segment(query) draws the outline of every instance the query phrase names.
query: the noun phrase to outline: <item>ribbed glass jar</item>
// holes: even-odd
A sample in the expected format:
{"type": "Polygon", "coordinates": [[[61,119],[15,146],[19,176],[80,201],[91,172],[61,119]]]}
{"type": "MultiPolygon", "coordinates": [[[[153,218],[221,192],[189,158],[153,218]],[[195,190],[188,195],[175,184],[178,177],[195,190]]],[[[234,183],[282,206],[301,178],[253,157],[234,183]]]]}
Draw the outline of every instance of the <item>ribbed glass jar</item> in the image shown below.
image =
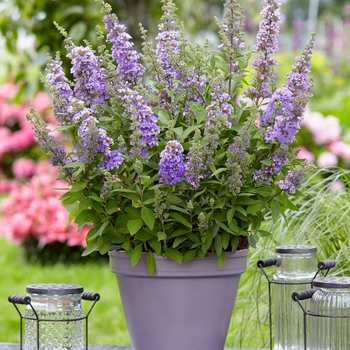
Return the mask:
{"type": "Polygon", "coordinates": [[[324,277],[322,278],[316,278],[313,283],[314,288],[318,289],[312,296],[310,308],[310,312],[319,316],[314,316],[308,317],[307,324],[310,331],[309,349],[316,350],[350,350],[350,277],[324,277]]]}
{"type": "Polygon", "coordinates": [[[277,262],[278,270],[271,280],[272,284],[272,292],[274,323],[274,349],[289,350],[289,349],[298,350],[303,349],[304,345],[303,330],[303,316],[298,305],[292,301],[291,296],[293,292],[311,287],[311,282],[317,272],[316,255],[317,250],[316,246],[296,245],[289,246],[280,246],[276,247],[277,262]]]}
{"type": "Polygon", "coordinates": [[[26,287],[28,296],[31,298],[31,304],[36,312],[28,304],[26,308],[25,319],[25,329],[24,350],[38,350],[38,339],[37,335],[39,334],[39,349],[42,350],[83,350],[84,346],[84,335],[83,310],[81,302],[81,298],[83,291],[83,287],[78,285],[66,284],[33,284],[26,287]]]}

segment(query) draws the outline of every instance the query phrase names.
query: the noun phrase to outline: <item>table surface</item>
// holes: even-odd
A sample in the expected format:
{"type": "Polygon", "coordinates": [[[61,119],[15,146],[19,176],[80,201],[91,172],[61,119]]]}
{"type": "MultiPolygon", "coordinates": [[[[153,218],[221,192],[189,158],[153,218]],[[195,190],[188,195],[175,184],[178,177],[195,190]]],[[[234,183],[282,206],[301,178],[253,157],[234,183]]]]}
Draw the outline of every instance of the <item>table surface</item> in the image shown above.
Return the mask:
{"type": "MultiPolygon", "coordinates": [[[[89,345],[89,350],[131,350],[133,349],[129,346],[124,346],[104,345],[89,345]]],[[[19,348],[20,348],[18,344],[0,343],[0,350],[19,350],[19,348]]],[[[238,348],[225,348],[225,350],[252,350],[254,349],[238,348]]],[[[260,349],[261,350],[268,350],[266,349],[260,349]]],[[[255,349],[255,350],[259,350],[259,349],[255,349]]]]}

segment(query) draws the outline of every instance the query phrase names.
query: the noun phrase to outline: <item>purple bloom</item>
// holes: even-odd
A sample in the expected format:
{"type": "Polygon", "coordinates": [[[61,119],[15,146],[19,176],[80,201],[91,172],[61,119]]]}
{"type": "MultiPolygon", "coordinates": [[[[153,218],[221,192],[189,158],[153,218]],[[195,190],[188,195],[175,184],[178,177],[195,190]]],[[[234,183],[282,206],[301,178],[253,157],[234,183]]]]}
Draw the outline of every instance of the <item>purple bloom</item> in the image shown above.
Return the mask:
{"type": "Polygon", "coordinates": [[[118,150],[112,150],[106,155],[100,163],[99,166],[100,170],[102,168],[108,171],[110,171],[114,169],[118,169],[121,164],[123,163],[124,159],[122,156],[121,152],[118,150]]]}
{"type": "Polygon", "coordinates": [[[248,130],[251,123],[247,123],[244,127],[242,127],[237,135],[234,139],[234,143],[229,146],[227,153],[227,160],[225,164],[227,167],[230,174],[227,180],[227,183],[231,193],[236,196],[239,193],[247,174],[249,167],[251,163],[251,157],[247,151],[247,149],[250,145],[250,134],[248,130]]]}
{"type": "Polygon", "coordinates": [[[81,46],[72,48],[67,56],[72,60],[72,64],[71,73],[74,75],[76,83],[74,91],[77,98],[81,99],[90,107],[94,107],[97,103],[105,104],[108,97],[108,88],[106,82],[106,77],[105,70],[100,67],[101,62],[94,54],[90,48],[81,46]]]}
{"type": "Polygon", "coordinates": [[[169,141],[166,146],[164,150],[161,152],[160,157],[159,167],[160,167],[159,173],[161,176],[160,181],[170,185],[174,185],[178,183],[184,179],[185,170],[185,166],[183,160],[184,156],[183,155],[183,147],[179,142],[174,140],[175,141],[169,141]]]}
{"type": "Polygon", "coordinates": [[[297,58],[291,72],[287,74],[288,80],[284,85],[282,89],[274,93],[262,117],[261,122],[262,125],[270,125],[266,130],[265,137],[265,141],[271,143],[276,140],[283,144],[292,143],[297,132],[298,132],[308,100],[311,96],[310,92],[312,85],[309,80],[309,74],[311,66],[310,57],[312,52],[311,50],[313,45],[314,37],[312,37],[310,43],[306,48],[301,56],[297,58]]]}
{"type": "Polygon", "coordinates": [[[171,57],[178,56],[179,54],[179,47],[178,36],[176,30],[176,25],[175,21],[169,19],[158,26],[159,30],[159,33],[156,38],[157,43],[156,52],[157,58],[161,68],[164,71],[162,79],[169,87],[170,90],[173,86],[174,80],[178,79],[178,74],[174,66],[171,61],[171,57]]]}
{"type": "Polygon", "coordinates": [[[97,127],[96,125],[98,122],[96,118],[92,116],[89,116],[81,122],[81,124],[78,130],[78,134],[83,142],[78,142],[75,150],[77,157],[80,162],[89,163],[94,162],[98,153],[109,154],[110,152],[110,147],[113,143],[113,140],[107,136],[106,130],[97,127]]]}
{"type": "Polygon", "coordinates": [[[297,188],[301,186],[302,181],[305,176],[303,169],[296,169],[288,171],[288,172],[285,179],[280,181],[278,186],[288,194],[294,194],[297,188]]]}
{"type": "Polygon", "coordinates": [[[145,67],[142,64],[138,63],[139,58],[139,54],[133,48],[134,43],[130,42],[131,36],[125,32],[126,28],[125,25],[120,24],[118,17],[114,14],[107,14],[103,19],[105,26],[108,31],[107,38],[107,42],[112,43],[112,58],[118,63],[117,70],[120,77],[124,80],[134,82],[138,79],[142,77],[145,71],[145,67]]]}
{"type": "Polygon", "coordinates": [[[268,165],[263,164],[261,169],[257,170],[253,172],[253,178],[257,186],[265,185],[269,185],[271,181],[273,175],[279,174],[283,167],[289,161],[288,146],[282,144],[281,147],[277,149],[273,155],[268,157],[272,164],[268,165]]]}
{"type": "Polygon", "coordinates": [[[204,178],[204,174],[207,168],[204,163],[203,154],[201,149],[200,149],[197,144],[196,146],[191,147],[190,151],[187,156],[187,162],[185,168],[185,175],[188,182],[191,186],[195,188],[199,187],[200,183],[200,180],[204,178]]]}
{"type": "Polygon", "coordinates": [[[206,154],[207,161],[211,162],[210,161],[213,157],[214,152],[218,145],[221,133],[224,130],[231,127],[231,122],[228,120],[233,111],[233,107],[229,103],[231,99],[230,95],[225,92],[225,87],[222,85],[215,87],[211,95],[212,96],[212,100],[211,104],[207,106],[206,110],[208,114],[208,120],[204,129],[205,134],[204,139],[208,142],[208,146],[204,150],[206,154]]]}
{"type": "Polygon", "coordinates": [[[260,57],[253,63],[256,73],[253,78],[253,83],[252,81],[253,88],[248,89],[245,95],[255,100],[264,99],[270,97],[272,88],[274,84],[275,78],[273,71],[273,67],[277,66],[277,62],[270,55],[278,52],[279,50],[278,40],[279,32],[279,24],[282,20],[278,11],[280,4],[277,0],[265,0],[265,4],[261,14],[262,20],[259,25],[259,29],[257,35],[257,42],[255,48],[260,57]]]}
{"type": "Polygon", "coordinates": [[[133,132],[130,138],[130,143],[135,149],[131,151],[134,155],[139,154],[143,157],[147,157],[146,150],[146,146],[151,148],[158,145],[158,136],[160,129],[158,125],[158,119],[153,112],[150,106],[148,106],[147,101],[137,92],[127,87],[124,87],[117,90],[118,95],[125,107],[131,119],[131,127],[133,132]]]}
{"type": "Polygon", "coordinates": [[[51,98],[57,121],[63,124],[71,123],[71,116],[67,109],[69,99],[73,96],[73,92],[70,86],[67,81],[65,74],[62,68],[62,61],[58,60],[49,60],[47,66],[48,73],[46,77],[48,83],[55,88],[57,95],[56,97],[54,92],[51,92],[51,98]]]}

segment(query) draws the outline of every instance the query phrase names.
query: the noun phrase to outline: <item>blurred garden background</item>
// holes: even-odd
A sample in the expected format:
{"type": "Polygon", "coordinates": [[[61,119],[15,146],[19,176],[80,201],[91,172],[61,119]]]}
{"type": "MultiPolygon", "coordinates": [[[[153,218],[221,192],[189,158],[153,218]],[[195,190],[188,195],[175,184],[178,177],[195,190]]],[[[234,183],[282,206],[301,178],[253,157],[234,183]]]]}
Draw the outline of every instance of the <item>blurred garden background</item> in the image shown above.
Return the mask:
{"type": "MultiPolygon", "coordinates": [[[[55,179],[57,174],[37,145],[31,127],[25,118],[29,107],[33,107],[54,127],[55,122],[47,93],[40,80],[40,73],[44,73],[46,56],[64,48],[63,39],[53,24],[54,20],[65,28],[77,44],[87,39],[92,45],[96,44],[95,26],[101,21],[100,6],[93,0],[56,1],[52,0],[0,0],[0,269],[0,342],[19,342],[19,320],[15,309],[7,300],[8,294],[25,294],[25,286],[32,283],[75,283],[83,285],[86,291],[100,292],[101,298],[90,316],[90,343],[130,345],[114,276],[110,272],[107,258],[98,255],[81,258],[87,230],[77,231],[77,225],[70,222],[68,213],[58,199],[62,192],[53,188],[64,188],[65,184],[55,179]]],[[[300,54],[312,31],[317,32],[316,47],[312,60],[313,97],[294,146],[300,149],[299,156],[315,163],[321,171],[309,181],[307,199],[299,204],[302,210],[290,217],[288,230],[285,219],[275,226],[276,240],[269,239],[250,251],[248,272],[242,277],[240,289],[226,346],[266,346],[268,340],[266,287],[255,267],[258,258],[273,254],[273,246],[282,243],[313,243],[319,247],[319,260],[332,257],[340,261],[336,274],[344,274],[347,268],[345,261],[349,252],[349,219],[347,206],[349,202],[350,134],[350,0],[282,0],[281,50],[276,59],[280,63],[277,72],[281,85],[296,56],[300,54]]],[[[192,42],[204,43],[206,38],[214,46],[218,44],[215,16],[221,19],[224,0],[177,0],[178,14],[191,36],[192,42]]],[[[138,24],[142,22],[152,36],[156,35],[161,6],[161,0],[108,0],[121,21],[126,24],[137,49],[141,51],[141,37],[138,24]]],[[[261,0],[241,0],[245,13],[246,42],[253,47],[263,4],[261,0]]],[[[69,73],[69,63],[63,58],[65,72],[69,73]]]]}

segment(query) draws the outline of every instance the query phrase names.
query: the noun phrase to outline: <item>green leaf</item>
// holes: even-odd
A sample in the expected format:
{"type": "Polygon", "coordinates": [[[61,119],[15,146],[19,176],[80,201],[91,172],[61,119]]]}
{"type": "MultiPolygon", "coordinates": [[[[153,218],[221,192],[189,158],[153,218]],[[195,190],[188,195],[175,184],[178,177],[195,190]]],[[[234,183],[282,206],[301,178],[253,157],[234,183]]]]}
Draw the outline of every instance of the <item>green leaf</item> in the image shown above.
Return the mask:
{"type": "Polygon", "coordinates": [[[270,166],[272,164],[272,160],[268,159],[264,159],[259,162],[265,165],[268,166],[270,166]]]}
{"type": "Polygon", "coordinates": [[[98,202],[103,203],[103,200],[99,197],[96,195],[92,195],[87,197],[91,199],[94,201],[98,202]]]}
{"type": "Polygon", "coordinates": [[[86,183],[84,182],[82,183],[74,183],[74,184],[71,189],[70,192],[78,192],[86,188],[86,183]]]}
{"type": "Polygon", "coordinates": [[[153,210],[150,210],[152,209],[146,207],[142,207],[141,210],[141,216],[143,220],[150,230],[153,230],[155,222],[155,218],[153,210]]]}
{"type": "Polygon", "coordinates": [[[222,172],[227,171],[227,168],[220,168],[216,170],[211,174],[210,178],[211,177],[215,176],[222,172]]]}
{"type": "Polygon", "coordinates": [[[131,247],[131,245],[130,240],[125,240],[121,245],[121,246],[125,251],[129,251],[131,247]]]}
{"type": "Polygon", "coordinates": [[[247,214],[250,214],[262,211],[265,207],[264,203],[259,203],[254,205],[248,206],[246,210],[247,214]]]}
{"type": "Polygon", "coordinates": [[[169,122],[169,116],[167,112],[163,110],[159,110],[158,112],[158,116],[160,121],[162,125],[167,126],[168,126],[169,122]]]}
{"type": "Polygon", "coordinates": [[[62,167],[65,168],[74,168],[82,166],[84,166],[84,163],[78,162],[72,162],[67,164],[66,164],[62,167]]]}
{"type": "Polygon", "coordinates": [[[273,200],[271,204],[271,210],[272,218],[273,222],[275,222],[279,219],[280,215],[280,204],[278,200],[273,200]]]}
{"type": "Polygon", "coordinates": [[[218,256],[220,256],[222,252],[222,244],[221,237],[220,235],[216,235],[214,239],[214,244],[215,252],[216,252],[218,256]]]}
{"type": "Polygon", "coordinates": [[[272,233],[268,231],[264,230],[258,230],[259,234],[263,237],[267,237],[272,235],[272,233]]]}
{"type": "Polygon", "coordinates": [[[144,229],[140,230],[135,234],[135,239],[137,239],[141,241],[147,241],[153,238],[155,236],[153,235],[144,229]]]}
{"type": "Polygon", "coordinates": [[[147,267],[150,274],[154,274],[155,273],[155,269],[156,267],[154,254],[152,252],[148,252],[147,257],[147,267]]]}
{"type": "Polygon", "coordinates": [[[260,187],[255,190],[257,194],[261,195],[263,197],[267,197],[271,196],[272,192],[272,189],[271,188],[267,186],[262,186],[264,187],[260,187]]]}
{"type": "Polygon", "coordinates": [[[127,223],[127,227],[131,235],[135,235],[142,227],[143,225],[143,221],[140,219],[129,219],[127,223]]]}
{"type": "Polygon", "coordinates": [[[237,236],[233,236],[230,241],[232,252],[235,252],[237,250],[239,242],[239,238],[237,236]]]}
{"type": "Polygon", "coordinates": [[[225,204],[226,198],[219,198],[215,201],[214,208],[219,208],[219,209],[223,208],[225,204]]]}
{"type": "Polygon", "coordinates": [[[187,236],[181,236],[179,237],[178,237],[174,240],[173,247],[174,248],[178,247],[183,241],[187,240],[187,236]]]}
{"type": "Polygon", "coordinates": [[[189,261],[193,259],[197,256],[197,250],[190,250],[186,252],[183,259],[185,263],[186,262],[189,261]]]}
{"type": "Polygon", "coordinates": [[[172,238],[180,236],[184,234],[187,234],[188,232],[188,230],[186,229],[181,229],[177,230],[172,233],[168,236],[169,239],[172,238]]]}
{"type": "Polygon", "coordinates": [[[107,239],[103,236],[99,236],[97,240],[98,248],[101,255],[106,254],[109,250],[111,246],[111,240],[109,239],[107,239]]]}
{"type": "Polygon", "coordinates": [[[246,217],[247,215],[247,214],[243,207],[239,206],[235,206],[234,209],[239,212],[246,217]]]}
{"type": "Polygon", "coordinates": [[[230,225],[228,225],[231,230],[235,233],[239,232],[238,231],[238,225],[236,220],[235,219],[231,219],[233,220],[228,224],[230,225]]]}
{"type": "Polygon", "coordinates": [[[162,231],[159,231],[157,232],[158,240],[159,241],[167,239],[167,235],[166,233],[162,231]]]}
{"type": "Polygon", "coordinates": [[[228,210],[226,215],[227,221],[229,224],[230,224],[233,218],[234,214],[234,208],[233,210],[232,208],[228,210]]]}
{"type": "MultiPolygon", "coordinates": [[[[109,223],[108,221],[104,221],[100,226],[96,226],[95,225],[94,230],[95,228],[94,233],[90,238],[90,236],[86,239],[91,240],[92,240],[103,234],[103,232],[108,225],[109,223]]],[[[90,233],[92,230],[88,232],[90,233]]]]}
{"type": "Polygon", "coordinates": [[[176,212],[175,212],[171,214],[172,219],[173,218],[185,226],[192,229],[192,227],[191,223],[190,223],[180,214],[176,212]]]}
{"type": "Polygon", "coordinates": [[[217,220],[215,220],[216,224],[221,228],[227,232],[231,234],[234,234],[234,232],[227,226],[223,223],[217,220]]]}
{"type": "Polygon", "coordinates": [[[154,251],[156,255],[161,255],[161,243],[156,239],[152,239],[147,242],[153,250],[154,251]]]}
{"type": "Polygon", "coordinates": [[[87,209],[82,211],[75,217],[75,223],[79,223],[77,224],[84,223],[89,223],[93,222],[92,218],[92,214],[95,213],[91,210],[87,209]]]}
{"type": "Polygon", "coordinates": [[[248,236],[248,242],[251,247],[256,248],[256,245],[259,239],[259,237],[257,235],[251,234],[249,235],[248,236]]]}
{"type": "Polygon", "coordinates": [[[182,263],[183,257],[181,253],[177,250],[172,248],[167,248],[165,251],[165,255],[174,260],[180,264],[182,263]]]}
{"type": "Polygon", "coordinates": [[[217,257],[218,261],[218,266],[219,268],[223,268],[226,262],[226,254],[223,250],[220,255],[217,257]]]}
{"type": "Polygon", "coordinates": [[[132,250],[130,256],[131,265],[134,266],[138,263],[141,257],[142,249],[142,244],[140,244],[136,246],[132,250]]]}
{"type": "Polygon", "coordinates": [[[225,250],[226,250],[229,244],[231,236],[229,233],[225,232],[224,231],[221,235],[222,248],[225,250]]]}

